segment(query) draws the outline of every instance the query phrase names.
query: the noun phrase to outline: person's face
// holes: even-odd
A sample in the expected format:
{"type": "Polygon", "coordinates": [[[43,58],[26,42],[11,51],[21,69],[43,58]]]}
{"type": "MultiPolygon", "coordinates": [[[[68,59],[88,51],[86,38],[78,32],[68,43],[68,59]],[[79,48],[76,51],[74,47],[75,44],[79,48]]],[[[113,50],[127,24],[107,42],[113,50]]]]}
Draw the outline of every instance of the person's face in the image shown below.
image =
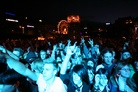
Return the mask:
{"type": "Polygon", "coordinates": [[[79,47],[77,47],[76,53],[77,55],[81,55],[81,51],[79,47]]]}
{"type": "Polygon", "coordinates": [[[81,64],[82,62],[83,61],[81,56],[78,56],[76,59],[77,64],[81,64]]]}
{"type": "Polygon", "coordinates": [[[99,74],[99,85],[104,86],[106,86],[108,81],[107,76],[105,74],[101,74],[100,76],[99,74]]]}
{"type": "Polygon", "coordinates": [[[94,67],[94,65],[93,61],[89,60],[87,63],[88,66],[94,67]]]}
{"type": "Polygon", "coordinates": [[[46,57],[46,52],[40,52],[40,57],[43,61],[46,57]]]}
{"type": "Polygon", "coordinates": [[[130,70],[129,66],[125,65],[127,66],[125,66],[120,70],[120,74],[122,77],[129,78],[130,76],[130,70]]]}
{"type": "Polygon", "coordinates": [[[16,89],[14,85],[10,85],[0,84],[0,92],[16,92],[16,89]]]}
{"type": "Polygon", "coordinates": [[[73,72],[73,80],[74,84],[79,85],[82,83],[81,77],[77,74],[78,73],[73,72]]]}
{"type": "Polygon", "coordinates": [[[103,58],[104,62],[108,65],[111,65],[112,63],[113,57],[112,53],[108,52],[104,54],[103,58]]]}
{"type": "Polygon", "coordinates": [[[124,59],[127,59],[131,57],[130,53],[128,52],[124,52],[122,55],[123,60],[124,59]]]}
{"type": "Polygon", "coordinates": [[[57,72],[57,71],[53,64],[45,64],[44,67],[43,73],[42,73],[45,80],[47,81],[55,77],[57,72]]]}

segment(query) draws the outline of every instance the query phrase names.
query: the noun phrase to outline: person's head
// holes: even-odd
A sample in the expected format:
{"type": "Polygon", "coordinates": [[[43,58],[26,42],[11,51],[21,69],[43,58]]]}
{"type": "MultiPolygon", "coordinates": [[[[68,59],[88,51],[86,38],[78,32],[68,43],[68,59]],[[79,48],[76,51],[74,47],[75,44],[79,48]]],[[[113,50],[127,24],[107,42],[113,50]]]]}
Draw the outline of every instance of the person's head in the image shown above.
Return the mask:
{"type": "Polygon", "coordinates": [[[37,57],[34,51],[31,51],[27,54],[26,59],[27,64],[28,63],[32,63],[37,57]]]}
{"type": "Polygon", "coordinates": [[[45,81],[49,81],[55,78],[59,70],[58,65],[59,64],[55,61],[51,61],[53,62],[45,62],[44,64],[44,68],[42,73],[45,80],[45,81]]]}
{"type": "Polygon", "coordinates": [[[80,46],[77,46],[76,55],[78,55],[76,56],[81,55],[81,50],[80,46]]]}
{"type": "Polygon", "coordinates": [[[138,70],[138,58],[135,58],[134,61],[134,67],[137,72],[138,70]]]}
{"type": "Polygon", "coordinates": [[[14,48],[12,52],[17,56],[20,58],[23,58],[23,50],[20,48],[14,48]]]}
{"type": "Polygon", "coordinates": [[[89,79],[87,70],[85,66],[83,65],[75,65],[72,70],[73,83],[76,85],[80,86],[80,84],[81,86],[83,82],[89,83],[89,79]]]}
{"type": "Polygon", "coordinates": [[[95,64],[92,58],[90,58],[86,60],[86,65],[94,68],[95,66],[95,64]]]}
{"type": "Polygon", "coordinates": [[[1,75],[0,80],[0,92],[15,92],[19,91],[19,87],[20,88],[23,81],[26,81],[26,78],[15,71],[12,69],[10,69],[6,71],[1,75]]]}
{"type": "Polygon", "coordinates": [[[126,50],[123,50],[121,53],[120,61],[121,60],[122,60],[126,59],[131,58],[131,54],[130,51],[126,50]]]}
{"type": "Polygon", "coordinates": [[[43,71],[43,65],[44,67],[43,61],[39,58],[37,59],[35,59],[31,64],[31,70],[35,72],[42,73],[43,71]]]}
{"type": "Polygon", "coordinates": [[[46,56],[47,54],[45,50],[41,50],[40,53],[40,57],[42,60],[46,59],[46,56]]]}
{"type": "Polygon", "coordinates": [[[89,79],[90,84],[94,83],[93,82],[94,76],[95,75],[93,67],[89,66],[87,66],[87,68],[89,79]]]}
{"type": "Polygon", "coordinates": [[[55,60],[56,58],[56,62],[58,63],[59,69],[61,66],[63,61],[61,55],[56,55],[55,60]]]}
{"type": "Polygon", "coordinates": [[[130,76],[130,71],[129,64],[126,62],[123,61],[116,64],[118,65],[115,67],[113,75],[116,77],[120,77],[119,76],[126,78],[129,78],[130,76]]]}
{"type": "Polygon", "coordinates": [[[113,57],[113,52],[110,48],[106,48],[102,50],[101,55],[102,58],[104,63],[108,65],[111,65],[113,63],[114,55],[113,57]]]}
{"type": "Polygon", "coordinates": [[[76,60],[77,64],[83,64],[84,62],[83,63],[83,59],[82,55],[78,55],[80,56],[77,56],[76,60]]]}
{"type": "MultiPolygon", "coordinates": [[[[98,78],[99,82],[99,86],[106,86],[108,82],[109,76],[109,74],[107,70],[103,68],[100,68],[96,73],[95,77],[98,78]]],[[[97,81],[96,79],[95,81],[97,81]]]]}

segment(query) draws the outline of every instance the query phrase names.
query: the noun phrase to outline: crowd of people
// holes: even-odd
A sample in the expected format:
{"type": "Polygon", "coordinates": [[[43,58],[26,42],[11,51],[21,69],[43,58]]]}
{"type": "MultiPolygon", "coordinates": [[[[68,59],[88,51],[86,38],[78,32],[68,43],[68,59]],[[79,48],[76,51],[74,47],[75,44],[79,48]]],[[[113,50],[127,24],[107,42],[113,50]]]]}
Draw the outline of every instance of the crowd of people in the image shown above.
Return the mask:
{"type": "Polygon", "coordinates": [[[86,38],[88,39],[82,37],[78,40],[66,39],[60,39],[52,41],[45,40],[41,41],[35,40],[34,39],[28,40],[9,40],[1,41],[0,44],[0,92],[137,92],[138,90],[138,46],[138,39],[123,39],[123,38],[119,40],[106,38],[86,38]]]}

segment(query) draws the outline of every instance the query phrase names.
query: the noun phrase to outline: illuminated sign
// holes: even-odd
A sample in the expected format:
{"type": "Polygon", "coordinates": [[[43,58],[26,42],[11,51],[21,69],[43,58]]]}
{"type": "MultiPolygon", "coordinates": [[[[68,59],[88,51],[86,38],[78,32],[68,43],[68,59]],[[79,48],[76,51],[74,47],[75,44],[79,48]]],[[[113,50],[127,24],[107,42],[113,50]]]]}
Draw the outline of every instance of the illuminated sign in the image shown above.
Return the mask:
{"type": "Polygon", "coordinates": [[[10,19],[6,19],[6,21],[15,22],[20,22],[18,20],[10,19]]]}
{"type": "Polygon", "coordinates": [[[35,27],[31,25],[27,25],[27,27],[33,28],[35,27]]]}
{"type": "Polygon", "coordinates": [[[110,25],[112,23],[106,23],[106,25],[110,25]]]}
{"type": "Polygon", "coordinates": [[[5,13],[5,14],[13,16],[15,16],[15,14],[8,12],[5,13]]]}
{"type": "Polygon", "coordinates": [[[80,18],[79,15],[71,15],[67,17],[67,20],[69,23],[74,22],[80,22],[80,18]]]}

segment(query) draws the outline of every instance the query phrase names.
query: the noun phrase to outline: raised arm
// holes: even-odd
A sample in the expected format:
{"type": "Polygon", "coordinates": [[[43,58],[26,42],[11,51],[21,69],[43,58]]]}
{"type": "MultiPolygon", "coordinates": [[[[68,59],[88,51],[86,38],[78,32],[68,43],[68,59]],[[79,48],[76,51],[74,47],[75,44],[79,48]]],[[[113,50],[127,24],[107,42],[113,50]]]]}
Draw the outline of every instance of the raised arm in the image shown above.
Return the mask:
{"type": "Polygon", "coordinates": [[[87,59],[88,57],[88,53],[89,51],[85,43],[85,39],[83,37],[81,40],[82,48],[83,52],[86,57],[87,59]]]}
{"type": "Polygon", "coordinates": [[[65,58],[64,59],[61,66],[60,74],[66,74],[68,62],[69,62],[71,55],[75,53],[76,51],[76,43],[72,46],[67,45],[65,58]]]}
{"type": "Polygon", "coordinates": [[[4,56],[3,57],[7,58],[6,59],[6,62],[11,69],[15,69],[14,70],[22,75],[27,77],[35,81],[37,81],[38,76],[32,71],[28,68],[22,63],[18,60],[16,59],[15,59],[9,55],[7,51],[4,47],[0,47],[1,53],[0,54],[4,56]]]}

